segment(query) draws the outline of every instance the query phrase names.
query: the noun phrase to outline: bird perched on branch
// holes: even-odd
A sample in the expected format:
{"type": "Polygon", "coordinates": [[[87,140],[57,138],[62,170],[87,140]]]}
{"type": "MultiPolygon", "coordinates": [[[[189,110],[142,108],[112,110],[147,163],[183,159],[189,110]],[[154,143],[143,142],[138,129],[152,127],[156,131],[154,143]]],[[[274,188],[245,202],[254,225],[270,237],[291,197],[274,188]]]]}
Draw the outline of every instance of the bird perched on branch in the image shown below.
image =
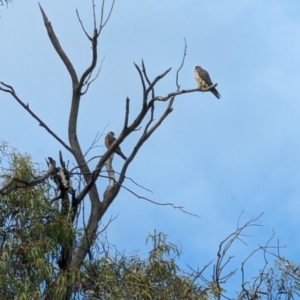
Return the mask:
{"type": "MultiPolygon", "coordinates": [[[[201,66],[196,66],[194,70],[194,74],[196,82],[197,82],[200,89],[205,89],[213,85],[208,72],[200,67],[201,66]]],[[[213,93],[218,100],[219,98],[220,100],[221,96],[215,87],[209,90],[209,91],[213,93]]]]}
{"type": "MultiPolygon", "coordinates": [[[[110,147],[114,142],[116,140],[114,132],[108,132],[106,136],[105,135],[104,143],[105,141],[105,146],[109,149],[110,147]]],[[[115,149],[115,153],[122,157],[125,161],[127,158],[122,152],[120,146],[119,146],[115,149]]]]}

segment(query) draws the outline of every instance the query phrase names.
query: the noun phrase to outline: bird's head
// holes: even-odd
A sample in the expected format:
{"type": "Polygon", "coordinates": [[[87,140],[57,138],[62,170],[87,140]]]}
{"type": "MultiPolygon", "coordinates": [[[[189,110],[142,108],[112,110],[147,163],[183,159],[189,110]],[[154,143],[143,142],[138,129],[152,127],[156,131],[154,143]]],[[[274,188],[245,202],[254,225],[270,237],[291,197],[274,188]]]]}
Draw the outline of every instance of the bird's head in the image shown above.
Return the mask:
{"type": "Polygon", "coordinates": [[[203,69],[199,66],[196,66],[195,69],[203,69]]]}
{"type": "Polygon", "coordinates": [[[109,132],[108,133],[108,134],[114,137],[115,135],[115,133],[111,131],[109,132]]]}

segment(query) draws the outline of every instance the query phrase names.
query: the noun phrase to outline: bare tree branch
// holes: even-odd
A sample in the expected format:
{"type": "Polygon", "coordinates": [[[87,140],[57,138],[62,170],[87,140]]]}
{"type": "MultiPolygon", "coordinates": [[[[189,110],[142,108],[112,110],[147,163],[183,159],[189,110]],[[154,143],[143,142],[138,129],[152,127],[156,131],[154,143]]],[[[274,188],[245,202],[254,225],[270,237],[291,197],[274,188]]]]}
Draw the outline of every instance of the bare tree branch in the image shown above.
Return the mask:
{"type": "Polygon", "coordinates": [[[8,6],[9,1],[11,4],[12,0],[0,0],[0,6],[4,6],[4,3],[6,3],[7,8],[8,6]]]}
{"type": "Polygon", "coordinates": [[[78,20],[80,23],[81,27],[87,38],[91,41],[92,39],[85,29],[84,25],[83,24],[79,15],[78,9],[76,9],[76,12],[78,20]]]}
{"type": "Polygon", "coordinates": [[[138,72],[140,77],[143,89],[143,105],[146,105],[147,98],[145,98],[146,92],[145,94],[146,89],[145,82],[141,71],[139,67],[135,62],[134,65],[138,72]]]}
{"type": "Polygon", "coordinates": [[[26,106],[25,104],[16,94],[12,86],[8,85],[3,82],[0,82],[3,86],[7,87],[7,89],[5,89],[0,86],[0,90],[11,94],[24,109],[35,119],[39,122],[39,126],[43,127],[44,128],[64,147],[70,152],[72,153],[72,149],[60,138],[38,117],[34,112],[30,109],[28,103],[26,106]]]}
{"type": "MultiPolygon", "coordinates": [[[[153,191],[145,187],[140,184],[139,184],[134,180],[130,177],[126,176],[126,179],[130,181],[135,185],[148,192],[153,193],[153,191]]],[[[120,173],[116,171],[115,172],[114,170],[115,174],[119,174],[120,176],[120,173]]],[[[101,177],[105,177],[106,176],[100,175],[101,177]]]]}
{"type": "Polygon", "coordinates": [[[215,84],[207,88],[203,89],[197,88],[184,90],[180,90],[175,92],[170,93],[166,96],[157,96],[150,101],[166,101],[170,99],[172,97],[188,93],[191,93],[199,91],[202,92],[206,92],[210,91],[210,90],[218,85],[216,82],[215,84]]]}
{"type": "Polygon", "coordinates": [[[94,77],[95,78],[90,79],[92,75],[92,72],[89,74],[84,83],[83,86],[86,86],[85,90],[80,92],[81,96],[87,93],[91,84],[97,79],[100,73],[105,57],[104,57],[100,64],[100,65],[96,74],[94,77]]]}
{"type": "MultiPolygon", "coordinates": [[[[150,87],[151,83],[148,77],[145,66],[143,59],[142,62],[142,71],[147,82],[150,87]]],[[[155,96],[155,92],[153,87],[152,92],[152,98],[156,97],[155,96]]]]}
{"type": "Polygon", "coordinates": [[[104,20],[104,12],[105,0],[102,1],[101,13],[100,26],[98,32],[98,36],[100,35],[102,30],[105,26],[109,20],[111,16],[114,6],[115,2],[115,0],[113,0],[111,5],[110,10],[107,17],[105,21],[104,20]]]}
{"type": "Polygon", "coordinates": [[[148,97],[149,92],[153,89],[157,82],[167,75],[171,70],[171,68],[168,69],[164,72],[156,77],[151,84],[150,84],[145,93],[146,97],[148,97]]]}
{"type": "Polygon", "coordinates": [[[48,157],[49,162],[48,165],[48,171],[43,175],[30,181],[26,181],[17,177],[13,176],[4,184],[2,188],[0,188],[0,193],[2,196],[7,195],[13,190],[17,189],[18,188],[22,188],[26,187],[26,188],[35,186],[43,182],[52,175],[56,167],[56,162],[50,157],[48,157]],[[17,183],[14,186],[13,183],[17,183]]]}
{"type": "Polygon", "coordinates": [[[193,214],[185,210],[184,207],[180,206],[177,206],[172,203],[163,203],[157,202],[143,196],[141,196],[129,189],[123,185],[122,184],[122,188],[126,189],[128,191],[138,198],[149,202],[156,205],[163,206],[170,206],[174,208],[174,209],[178,209],[184,213],[198,218],[202,218],[201,217],[195,214],[193,214]]]}
{"type": "Polygon", "coordinates": [[[96,146],[96,145],[99,141],[102,136],[103,138],[104,132],[103,130],[100,135],[99,132],[100,131],[98,131],[94,139],[88,149],[85,151],[84,156],[84,157],[88,155],[89,152],[93,149],[97,147],[103,147],[101,146],[96,146]]]}
{"type": "Polygon", "coordinates": [[[65,65],[69,73],[72,80],[73,87],[76,87],[78,84],[78,80],[76,72],[71,62],[67,56],[62,48],[56,35],[53,29],[51,24],[48,19],[41,5],[39,4],[40,9],[42,14],[45,26],[47,30],[48,35],[53,46],[58,54],[65,65]]]}
{"type": "Polygon", "coordinates": [[[148,132],[150,126],[154,120],[154,113],[155,107],[153,102],[153,105],[151,107],[150,119],[149,120],[145,127],[144,132],[144,134],[148,132]]]}
{"type": "Polygon", "coordinates": [[[126,100],[125,115],[124,122],[123,131],[127,131],[126,130],[128,126],[129,110],[130,99],[127,96],[126,100]]]}
{"type": "Polygon", "coordinates": [[[176,73],[176,81],[177,91],[181,90],[180,89],[179,80],[178,82],[179,78],[179,73],[183,67],[186,55],[187,55],[187,45],[185,37],[184,39],[185,43],[184,52],[181,64],[176,73]]]}

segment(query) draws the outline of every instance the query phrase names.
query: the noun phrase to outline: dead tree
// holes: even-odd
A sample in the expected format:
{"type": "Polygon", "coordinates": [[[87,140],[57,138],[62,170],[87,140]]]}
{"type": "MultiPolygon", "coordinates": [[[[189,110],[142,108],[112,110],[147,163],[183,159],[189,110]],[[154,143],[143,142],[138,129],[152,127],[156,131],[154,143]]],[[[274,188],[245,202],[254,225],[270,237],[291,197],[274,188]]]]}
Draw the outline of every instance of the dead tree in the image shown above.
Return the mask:
{"type": "MultiPolygon", "coordinates": [[[[89,219],[84,229],[84,233],[76,247],[72,241],[66,246],[62,247],[58,264],[61,270],[80,267],[83,261],[88,254],[97,234],[99,223],[109,207],[116,198],[124,182],[128,168],[143,145],[160,126],[173,110],[174,101],[177,97],[187,93],[199,92],[200,88],[180,89],[179,80],[179,74],[184,64],[186,53],[186,42],[181,64],[177,69],[175,81],[176,89],[165,95],[157,95],[155,89],[157,84],[163,80],[170,72],[171,67],[151,80],[148,75],[145,64],[142,60],[141,66],[134,64],[139,75],[143,93],[140,103],[140,112],[129,123],[130,105],[130,98],[126,99],[125,103],[124,122],[122,130],[111,147],[100,156],[88,159],[83,153],[77,131],[77,125],[80,100],[88,91],[90,86],[97,77],[99,72],[96,68],[98,64],[98,39],[111,16],[115,1],[113,1],[105,17],[105,0],[102,0],[99,23],[97,20],[94,0],[92,0],[93,12],[93,31],[90,35],[86,30],[77,11],[78,20],[86,37],[90,41],[92,50],[91,62],[81,75],[77,73],[71,61],[63,49],[55,32],[45,12],[40,5],[40,9],[49,38],[54,49],[59,56],[71,79],[72,96],[68,126],[68,142],[62,139],[39,117],[19,97],[12,86],[1,81],[0,90],[9,94],[55,139],[71,154],[76,163],[76,167],[69,171],[61,153],[60,157],[60,167],[53,166],[53,160],[49,160],[49,169],[58,191],[57,196],[50,201],[54,203],[61,200],[61,211],[70,221],[72,227],[79,206],[85,198],[89,197],[91,207],[89,219]],[[131,151],[120,172],[116,175],[112,168],[112,156],[114,152],[129,135],[138,131],[139,138],[136,144],[132,146],[131,151]],[[96,184],[101,176],[108,179],[108,185],[102,196],[96,184]],[[76,190],[72,187],[71,180],[73,176],[79,177],[83,187],[76,190]],[[154,118],[156,105],[164,105],[165,109],[160,116],[154,118]],[[96,167],[92,170],[89,163],[97,159],[96,167]],[[102,176],[106,165],[108,176],[102,176]],[[146,123],[143,129],[141,126],[142,121],[146,123]]],[[[0,191],[2,193],[8,190],[10,186],[5,186],[0,191]]],[[[202,91],[208,91],[218,84],[214,85],[202,91]]],[[[176,208],[182,209],[182,207],[176,207],[172,204],[166,203],[176,208]]],[[[15,177],[12,182],[18,182],[15,177]]]]}

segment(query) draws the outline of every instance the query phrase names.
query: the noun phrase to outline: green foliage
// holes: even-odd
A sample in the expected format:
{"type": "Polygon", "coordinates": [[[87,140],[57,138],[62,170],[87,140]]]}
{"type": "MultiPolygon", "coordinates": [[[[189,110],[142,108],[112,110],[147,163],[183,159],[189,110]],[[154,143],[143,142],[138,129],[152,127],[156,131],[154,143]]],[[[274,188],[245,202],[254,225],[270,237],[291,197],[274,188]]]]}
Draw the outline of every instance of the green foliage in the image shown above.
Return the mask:
{"type": "MultiPolygon", "coordinates": [[[[57,210],[52,207],[46,195],[49,195],[49,186],[46,182],[33,187],[26,187],[26,185],[17,183],[18,187],[6,196],[0,196],[0,296],[1,299],[41,299],[44,284],[48,281],[52,281],[55,277],[58,270],[56,266],[56,258],[59,250],[58,245],[66,243],[71,235],[69,221],[62,219],[57,210]]],[[[3,144],[2,148],[1,166],[2,166],[0,175],[4,184],[13,176],[26,181],[31,180],[39,174],[31,160],[30,156],[21,154],[3,144]]]]}
{"type": "Polygon", "coordinates": [[[107,255],[103,257],[85,264],[82,269],[81,289],[85,295],[92,294],[98,299],[160,299],[188,299],[192,300],[208,299],[208,292],[200,285],[196,284],[193,277],[188,274],[181,271],[176,263],[176,259],[180,257],[180,251],[176,245],[168,242],[164,234],[160,233],[159,234],[149,235],[148,240],[152,240],[152,249],[149,253],[149,257],[143,260],[137,256],[127,257],[124,255],[118,254],[113,257],[107,255]]]}
{"type": "MultiPolygon", "coordinates": [[[[38,300],[82,299],[121,300],[158,300],[165,299],[200,300],[232,298],[225,288],[228,279],[234,275],[236,271],[223,275],[224,266],[228,266],[230,259],[227,252],[235,240],[239,239],[243,230],[252,225],[253,219],[240,227],[220,243],[218,255],[210,275],[208,264],[200,270],[184,270],[177,265],[181,252],[177,245],[169,242],[163,233],[149,235],[146,242],[152,245],[148,257],[142,259],[139,255],[130,256],[117,252],[113,253],[106,239],[100,241],[101,235],[89,250],[89,260],[85,260],[79,269],[72,267],[60,267],[60,257],[76,251],[78,242],[82,237],[85,229],[76,227],[62,209],[63,204],[49,200],[56,196],[53,189],[47,180],[33,187],[25,183],[41,175],[37,165],[33,164],[29,155],[23,155],[3,143],[0,147],[0,188],[15,178],[19,179],[12,182],[14,189],[8,194],[0,195],[0,299],[7,300],[23,299],[38,300]],[[204,272],[209,275],[204,277],[204,272]]],[[[273,248],[267,245],[258,247],[264,258],[264,263],[257,276],[247,281],[244,270],[245,263],[258,251],[254,250],[242,263],[241,280],[237,285],[240,290],[235,293],[237,299],[276,299],[292,299],[300,295],[300,269],[298,265],[268,251],[273,248]],[[267,258],[268,254],[276,258],[274,266],[269,267],[267,258]]],[[[69,201],[67,196],[63,201],[69,201]]]]}

